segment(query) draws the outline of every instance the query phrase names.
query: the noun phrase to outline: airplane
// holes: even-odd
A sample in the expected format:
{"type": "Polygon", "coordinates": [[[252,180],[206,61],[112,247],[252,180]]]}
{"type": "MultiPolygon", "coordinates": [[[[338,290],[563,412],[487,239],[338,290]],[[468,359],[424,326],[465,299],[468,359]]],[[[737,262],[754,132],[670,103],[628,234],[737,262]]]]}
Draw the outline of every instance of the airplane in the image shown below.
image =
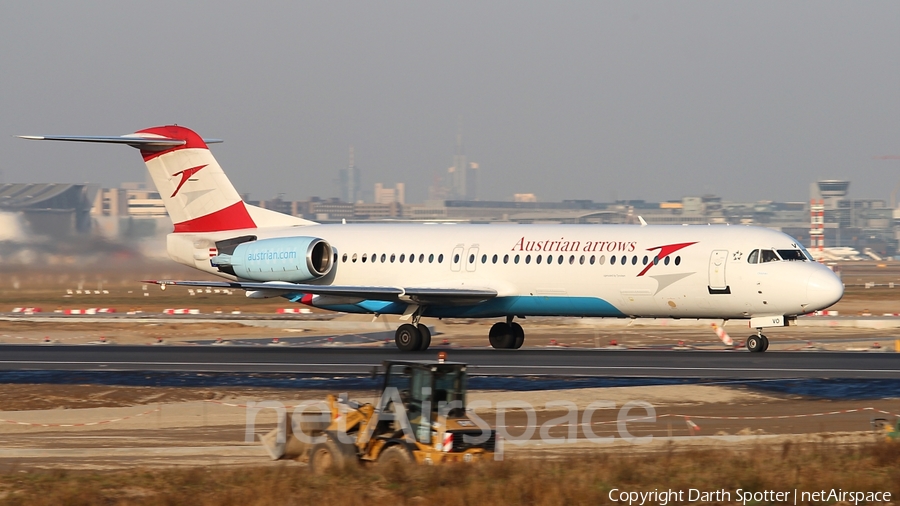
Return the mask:
{"type": "Polygon", "coordinates": [[[489,330],[488,341],[494,349],[519,349],[525,341],[524,328],[513,319],[542,316],[747,320],[756,333],[746,339],[746,348],[761,353],[769,347],[763,328],[788,326],[800,315],[828,308],[843,297],[843,283],[831,270],[816,261],[797,240],[781,232],[754,226],[723,226],[621,225],[421,224],[409,223],[321,224],[244,203],[207,146],[221,140],[205,139],[186,127],[171,125],[145,129],[125,136],[19,136],[26,139],[123,144],[138,148],[175,227],[167,237],[167,253],[177,262],[220,277],[226,281],[152,280],[163,289],[169,285],[244,289],[249,299],[280,297],[312,307],[341,312],[401,316],[394,343],[402,352],[427,350],[432,337],[422,318],[500,318],[489,330]]]}

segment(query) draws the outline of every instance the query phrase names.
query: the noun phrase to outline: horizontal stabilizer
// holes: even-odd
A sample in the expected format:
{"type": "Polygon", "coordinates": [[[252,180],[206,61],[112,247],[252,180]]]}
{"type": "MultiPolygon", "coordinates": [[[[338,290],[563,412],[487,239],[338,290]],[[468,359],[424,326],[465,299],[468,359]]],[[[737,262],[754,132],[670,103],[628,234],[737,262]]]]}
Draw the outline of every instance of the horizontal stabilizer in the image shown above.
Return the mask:
{"type": "MultiPolygon", "coordinates": [[[[165,149],[185,145],[186,141],[182,139],[175,139],[158,136],[141,136],[135,135],[113,136],[34,136],[20,135],[19,138],[30,140],[47,140],[77,142],[124,144],[140,149],[147,149],[160,148],[165,149]]],[[[224,142],[220,139],[202,139],[207,144],[224,142]]]]}

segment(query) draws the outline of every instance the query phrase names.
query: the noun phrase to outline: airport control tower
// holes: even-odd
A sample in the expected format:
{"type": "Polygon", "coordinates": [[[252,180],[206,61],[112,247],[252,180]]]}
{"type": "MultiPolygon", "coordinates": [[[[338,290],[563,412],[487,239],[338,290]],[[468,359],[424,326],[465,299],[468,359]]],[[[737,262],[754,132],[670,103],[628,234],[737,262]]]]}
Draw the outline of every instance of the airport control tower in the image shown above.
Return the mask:
{"type": "Polygon", "coordinates": [[[839,207],[839,202],[845,199],[848,193],[850,182],[842,180],[822,180],[815,183],[814,190],[816,193],[811,197],[820,199],[824,201],[825,210],[836,209],[839,207]]]}
{"type": "Polygon", "coordinates": [[[811,185],[810,213],[811,217],[810,234],[810,242],[809,246],[811,250],[821,252],[825,244],[827,235],[833,245],[841,246],[841,227],[851,227],[850,215],[852,210],[845,204],[850,182],[843,180],[821,180],[811,185]]]}

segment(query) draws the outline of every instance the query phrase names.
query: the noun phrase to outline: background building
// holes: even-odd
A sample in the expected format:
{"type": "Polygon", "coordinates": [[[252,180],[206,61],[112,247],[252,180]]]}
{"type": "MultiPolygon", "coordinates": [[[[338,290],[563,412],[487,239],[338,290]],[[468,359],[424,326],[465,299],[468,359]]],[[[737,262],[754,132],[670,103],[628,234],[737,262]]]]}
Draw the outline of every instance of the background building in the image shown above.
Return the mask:
{"type": "Polygon", "coordinates": [[[27,183],[25,184],[0,184],[0,211],[20,215],[31,234],[55,237],[66,237],[75,234],[89,233],[92,227],[91,214],[92,203],[98,187],[90,184],[27,183]]]}
{"type": "Polygon", "coordinates": [[[390,204],[392,203],[405,204],[405,187],[404,183],[397,183],[394,188],[387,188],[381,183],[376,183],[374,189],[374,202],[377,204],[390,204]]]}
{"type": "Polygon", "coordinates": [[[355,165],[354,149],[351,145],[349,152],[349,163],[347,168],[339,170],[340,198],[345,202],[349,202],[353,203],[362,200],[361,189],[361,176],[360,171],[355,165]]]}

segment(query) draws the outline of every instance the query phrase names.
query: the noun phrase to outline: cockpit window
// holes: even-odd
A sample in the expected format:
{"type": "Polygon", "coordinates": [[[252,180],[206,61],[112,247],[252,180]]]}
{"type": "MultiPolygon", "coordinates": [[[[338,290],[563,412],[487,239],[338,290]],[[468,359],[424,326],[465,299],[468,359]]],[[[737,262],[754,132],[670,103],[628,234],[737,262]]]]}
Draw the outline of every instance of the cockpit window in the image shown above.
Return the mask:
{"type": "Polygon", "coordinates": [[[760,263],[765,263],[769,262],[778,261],[779,259],[774,250],[761,250],[760,263]]]}
{"type": "Polygon", "coordinates": [[[801,245],[799,247],[803,253],[809,261],[815,261],[814,257],[813,257],[807,249],[801,245]]]}
{"type": "Polygon", "coordinates": [[[758,263],[759,257],[759,250],[754,250],[748,255],[747,259],[748,263],[753,264],[754,264],[758,263]]]}
{"type": "Polygon", "coordinates": [[[807,261],[806,257],[801,250],[777,250],[778,254],[783,260],[788,261],[807,261]]]}

